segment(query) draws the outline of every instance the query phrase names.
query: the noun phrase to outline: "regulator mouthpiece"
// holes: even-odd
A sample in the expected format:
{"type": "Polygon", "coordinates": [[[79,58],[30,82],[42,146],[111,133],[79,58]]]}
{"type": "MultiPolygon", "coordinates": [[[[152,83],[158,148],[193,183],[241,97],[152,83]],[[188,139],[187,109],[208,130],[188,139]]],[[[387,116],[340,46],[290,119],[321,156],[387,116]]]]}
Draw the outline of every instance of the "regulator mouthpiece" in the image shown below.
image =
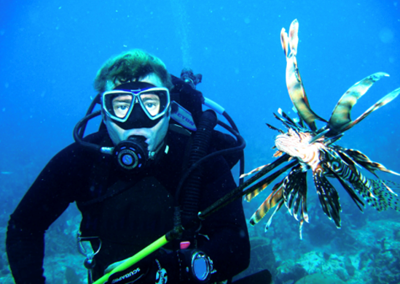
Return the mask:
{"type": "Polygon", "coordinates": [[[141,170],[144,166],[148,158],[147,144],[145,142],[146,137],[140,136],[130,136],[129,139],[118,144],[114,149],[114,155],[117,161],[120,166],[127,170],[141,170]]]}

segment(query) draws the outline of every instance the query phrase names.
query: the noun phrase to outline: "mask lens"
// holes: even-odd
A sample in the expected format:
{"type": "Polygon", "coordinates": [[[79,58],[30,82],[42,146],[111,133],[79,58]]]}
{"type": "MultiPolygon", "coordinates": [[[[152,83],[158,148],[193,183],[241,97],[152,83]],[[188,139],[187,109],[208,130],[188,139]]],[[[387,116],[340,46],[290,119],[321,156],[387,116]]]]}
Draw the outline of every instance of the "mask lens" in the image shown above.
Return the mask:
{"type": "Polygon", "coordinates": [[[140,99],[144,108],[144,109],[148,114],[150,117],[154,117],[163,112],[164,112],[167,107],[168,103],[168,95],[166,91],[164,90],[154,90],[150,89],[144,91],[140,93],[140,99]]]}
{"type": "Polygon", "coordinates": [[[142,94],[141,93],[140,98],[144,107],[147,111],[150,116],[153,117],[160,113],[160,99],[158,95],[150,93],[145,93],[147,94],[142,94]]]}
{"type": "Polygon", "coordinates": [[[132,104],[133,96],[129,94],[122,94],[115,96],[112,100],[112,108],[113,112],[112,113],[117,117],[122,119],[125,118],[132,104]]]}
{"type": "Polygon", "coordinates": [[[115,117],[115,118],[124,119],[128,114],[132,104],[133,98],[133,97],[132,93],[128,92],[115,91],[111,91],[109,92],[105,92],[103,95],[103,101],[105,110],[111,115],[115,117]]]}

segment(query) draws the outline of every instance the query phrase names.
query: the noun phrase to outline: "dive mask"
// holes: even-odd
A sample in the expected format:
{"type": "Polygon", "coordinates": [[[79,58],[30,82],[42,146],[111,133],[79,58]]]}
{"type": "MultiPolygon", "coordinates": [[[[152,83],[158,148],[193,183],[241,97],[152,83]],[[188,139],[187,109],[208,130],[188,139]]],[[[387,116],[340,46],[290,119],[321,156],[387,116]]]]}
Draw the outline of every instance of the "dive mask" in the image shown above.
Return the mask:
{"type": "Polygon", "coordinates": [[[164,116],[168,112],[170,104],[170,95],[168,89],[163,87],[157,87],[151,84],[143,82],[132,82],[120,85],[113,90],[104,92],[101,96],[102,100],[102,107],[104,112],[112,121],[125,130],[135,128],[150,128],[157,124],[164,116]]]}

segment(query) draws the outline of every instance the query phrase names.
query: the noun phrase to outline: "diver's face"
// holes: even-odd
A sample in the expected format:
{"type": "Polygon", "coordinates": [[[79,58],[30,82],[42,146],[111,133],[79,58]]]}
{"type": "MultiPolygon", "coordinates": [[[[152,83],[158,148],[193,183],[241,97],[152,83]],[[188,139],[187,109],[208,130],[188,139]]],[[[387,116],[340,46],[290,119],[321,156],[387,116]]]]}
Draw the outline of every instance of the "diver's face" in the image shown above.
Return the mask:
{"type": "MultiPolygon", "coordinates": [[[[146,138],[145,142],[148,144],[148,151],[151,152],[155,151],[165,138],[168,128],[170,116],[168,112],[157,124],[150,128],[134,128],[126,130],[120,127],[110,119],[107,115],[103,115],[103,120],[107,128],[110,137],[115,146],[122,141],[127,140],[131,136],[142,136],[146,138]]],[[[153,85],[157,87],[163,87],[161,80],[158,76],[152,73],[138,80],[138,81],[148,83],[153,85]]],[[[112,90],[123,83],[116,82],[116,84],[108,83],[106,91],[112,90]]]]}

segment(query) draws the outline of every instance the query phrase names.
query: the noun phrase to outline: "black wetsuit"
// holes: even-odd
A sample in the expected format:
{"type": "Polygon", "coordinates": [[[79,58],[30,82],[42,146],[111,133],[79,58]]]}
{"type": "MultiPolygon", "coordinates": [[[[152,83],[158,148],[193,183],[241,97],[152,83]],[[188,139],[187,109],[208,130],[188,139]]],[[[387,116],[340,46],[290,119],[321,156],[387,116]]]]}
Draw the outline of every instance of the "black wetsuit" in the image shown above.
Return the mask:
{"type": "MultiPolygon", "coordinates": [[[[128,174],[117,167],[111,157],[88,151],[74,143],[67,147],[56,155],[43,170],[26,194],[10,218],[6,243],[9,262],[16,283],[46,283],[43,274],[44,234],[50,225],[64,212],[71,202],[76,202],[82,214],[81,231],[84,236],[99,236],[102,241],[102,248],[96,257],[95,278],[99,277],[107,266],[132,255],[142,248],[163,235],[173,227],[173,201],[176,188],[185,169],[188,140],[186,136],[169,131],[166,140],[170,151],[161,157],[149,170],[136,175],[128,174]]],[[[198,237],[198,248],[210,256],[217,271],[212,281],[226,279],[245,269],[249,265],[250,245],[241,200],[239,199],[203,221],[200,233],[209,237],[198,237]]],[[[235,184],[230,171],[232,164],[236,163],[237,159],[218,155],[204,164],[200,204],[200,210],[205,208],[234,188],[235,184]]],[[[112,145],[107,132],[98,132],[88,137],[90,142],[107,146],[112,145]]],[[[222,147],[217,141],[221,141],[222,134],[214,131],[210,153],[222,147]]]]}

